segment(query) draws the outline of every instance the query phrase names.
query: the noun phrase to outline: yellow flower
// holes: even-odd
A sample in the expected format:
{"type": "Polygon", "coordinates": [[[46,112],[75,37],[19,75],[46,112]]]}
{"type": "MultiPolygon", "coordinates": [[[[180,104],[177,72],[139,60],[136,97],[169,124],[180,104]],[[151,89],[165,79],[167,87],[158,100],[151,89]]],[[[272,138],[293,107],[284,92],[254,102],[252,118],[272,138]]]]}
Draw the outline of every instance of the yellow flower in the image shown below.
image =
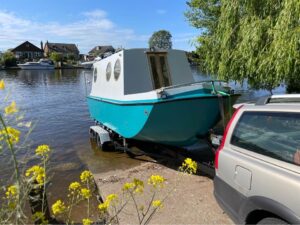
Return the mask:
{"type": "Polygon", "coordinates": [[[89,199],[91,197],[91,193],[89,189],[85,188],[82,188],[80,192],[81,192],[81,196],[84,198],[89,199]]]}
{"type": "Polygon", "coordinates": [[[118,198],[119,197],[115,194],[111,194],[107,196],[106,201],[108,201],[110,204],[112,201],[116,201],[118,198]]]}
{"type": "Polygon", "coordinates": [[[133,184],[134,182],[135,186],[135,193],[143,193],[144,187],[144,182],[138,179],[134,178],[133,184]]]}
{"type": "Polygon", "coordinates": [[[159,187],[162,188],[164,186],[165,178],[159,175],[151,175],[151,176],[148,180],[148,184],[152,185],[155,188],[159,187]]]}
{"type": "Polygon", "coordinates": [[[80,176],[81,182],[83,183],[91,181],[93,178],[93,176],[90,171],[86,170],[82,172],[80,176]]]}
{"type": "Polygon", "coordinates": [[[73,192],[79,190],[81,186],[79,182],[72,182],[69,186],[69,191],[73,192]]]}
{"type": "Polygon", "coordinates": [[[3,79],[1,79],[0,82],[0,90],[3,90],[5,88],[5,84],[3,79]]]}
{"type": "Polygon", "coordinates": [[[108,201],[106,201],[98,205],[98,209],[99,209],[101,213],[103,213],[107,212],[110,204],[108,201]]]}
{"type": "Polygon", "coordinates": [[[129,183],[125,183],[123,186],[123,191],[129,191],[134,190],[135,193],[143,193],[144,187],[144,182],[138,179],[134,178],[133,182],[129,183]]]}
{"type": "Polygon", "coordinates": [[[37,156],[48,157],[48,153],[50,152],[50,149],[48,145],[40,145],[36,148],[35,153],[37,156]]]}
{"type": "Polygon", "coordinates": [[[5,194],[7,198],[12,198],[16,197],[17,193],[17,191],[18,191],[16,186],[14,185],[12,185],[8,187],[6,193],[5,194]]]}
{"type": "Polygon", "coordinates": [[[12,101],[12,102],[9,106],[5,107],[5,114],[7,115],[12,114],[18,112],[18,109],[17,109],[15,101],[12,101]]]}
{"type": "Polygon", "coordinates": [[[15,210],[17,205],[17,203],[15,199],[14,201],[10,201],[8,204],[8,208],[11,210],[15,210]]]}
{"type": "Polygon", "coordinates": [[[122,189],[125,191],[127,191],[132,189],[136,186],[135,185],[134,183],[126,183],[124,184],[122,189]]]}
{"type": "Polygon", "coordinates": [[[181,167],[179,168],[180,170],[181,171],[185,173],[191,174],[195,174],[197,171],[197,163],[190,158],[186,158],[184,162],[183,162],[181,167]]]}
{"type": "Polygon", "coordinates": [[[94,222],[88,218],[84,219],[83,218],[82,223],[84,225],[90,225],[94,222]]]}
{"type": "Polygon", "coordinates": [[[8,126],[7,128],[6,126],[7,133],[6,132],[4,128],[1,132],[0,130],[0,132],[2,135],[6,135],[7,134],[8,136],[9,141],[12,143],[17,143],[19,142],[20,134],[21,132],[18,130],[8,126]]]}
{"type": "Polygon", "coordinates": [[[64,212],[66,208],[66,207],[63,201],[59,200],[57,200],[52,206],[52,211],[54,215],[60,214],[64,212]]]}
{"type": "Polygon", "coordinates": [[[159,200],[155,200],[152,202],[152,206],[155,208],[162,208],[163,206],[162,202],[159,200]]]}
{"type": "Polygon", "coordinates": [[[45,176],[45,172],[44,168],[37,165],[36,165],[26,170],[25,176],[27,177],[31,176],[34,180],[36,180],[37,183],[41,185],[44,184],[45,176]]]}
{"type": "Polygon", "coordinates": [[[34,221],[35,222],[39,222],[38,224],[46,225],[49,224],[49,221],[45,219],[45,216],[43,212],[36,212],[32,217],[34,221]]]}

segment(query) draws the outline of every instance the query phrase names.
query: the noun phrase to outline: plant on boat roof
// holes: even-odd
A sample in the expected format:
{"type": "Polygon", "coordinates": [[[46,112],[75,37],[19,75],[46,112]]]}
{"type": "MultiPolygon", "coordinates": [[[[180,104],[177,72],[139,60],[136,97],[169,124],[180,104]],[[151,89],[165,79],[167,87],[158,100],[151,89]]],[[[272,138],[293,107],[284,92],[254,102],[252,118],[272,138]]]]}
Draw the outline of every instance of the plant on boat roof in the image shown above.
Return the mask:
{"type": "Polygon", "coordinates": [[[165,30],[160,30],[158,31],[153,33],[149,40],[149,48],[164,49],[172,49],[172,39],[171,41],[172,36],[170,32],[165,30]]]}
{"type": "Polygon", "coordinates": [[[240,82],[246,80],[251,87],[257,89],[266,89],[270,91],[284,82],[290,83],[297,79],[300,72],[300,45],[299,41],[300,31],[300,4],[299,0],[267,0],[263,1],[253,0],[246,1],[230,0],[190,0],[187,2],[189,9],[185,14],[192,26],[200,29],[201,33],[197,40],[197,51],[202,60],[201,64],[207,72],[213,75],[217,75],[220,79],[233,80],[240,82]]]}

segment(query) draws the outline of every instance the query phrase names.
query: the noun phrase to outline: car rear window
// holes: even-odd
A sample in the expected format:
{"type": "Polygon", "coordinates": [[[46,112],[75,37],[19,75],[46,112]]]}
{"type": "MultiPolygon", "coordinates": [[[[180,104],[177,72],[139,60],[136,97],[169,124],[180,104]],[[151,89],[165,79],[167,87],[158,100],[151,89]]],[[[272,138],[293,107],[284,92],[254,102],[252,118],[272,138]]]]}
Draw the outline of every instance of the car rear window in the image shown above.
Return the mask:
{"type": "Polygon", "coordinates": [[[300,113],[266,112],[244,112],[240,118],[234,130],[231,140],[231,144],[254,152],[300,166],[300,113]]]}

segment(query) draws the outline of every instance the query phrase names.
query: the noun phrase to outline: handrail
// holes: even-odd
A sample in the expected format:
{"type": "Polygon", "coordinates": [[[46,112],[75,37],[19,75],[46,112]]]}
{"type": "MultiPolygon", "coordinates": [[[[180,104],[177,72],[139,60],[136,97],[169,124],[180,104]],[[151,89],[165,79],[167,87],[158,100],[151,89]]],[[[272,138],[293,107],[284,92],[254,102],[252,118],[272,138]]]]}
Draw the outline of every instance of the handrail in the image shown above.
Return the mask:
{"type": "Polygon", "coordinates": [[[204,83],[210,83],[214,84],[216,82],[222,82],[226,83],[226,81],[222,80],[207,80],[203,81],[200,81],[194,82],[183,84],[169,86],[160,88],[161,92],[162,91],[174,88],[182,87],[187,86],[191,86],[204,83]]]}

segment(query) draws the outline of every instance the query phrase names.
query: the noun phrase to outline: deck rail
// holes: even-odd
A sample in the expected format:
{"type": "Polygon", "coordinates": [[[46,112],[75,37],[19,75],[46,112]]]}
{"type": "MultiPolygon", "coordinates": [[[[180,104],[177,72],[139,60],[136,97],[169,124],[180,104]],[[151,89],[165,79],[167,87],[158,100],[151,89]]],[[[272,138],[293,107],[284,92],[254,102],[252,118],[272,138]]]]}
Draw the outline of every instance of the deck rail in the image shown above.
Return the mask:
{"type": "Polygon", "coordinates": [[[188,86],[192,86],[205,83],[211,83],[212,85],[212,89],[214,89],[214,84],[218,82],[219,82],[219,84],[223,83],[227,83],[226,81],[222,80],[203,80],[205,81],[200,81],[188,83],[176,85],[169,86],[160,88],[159,90],[162,91],[175,88],[183,87],[188,86]]]}

